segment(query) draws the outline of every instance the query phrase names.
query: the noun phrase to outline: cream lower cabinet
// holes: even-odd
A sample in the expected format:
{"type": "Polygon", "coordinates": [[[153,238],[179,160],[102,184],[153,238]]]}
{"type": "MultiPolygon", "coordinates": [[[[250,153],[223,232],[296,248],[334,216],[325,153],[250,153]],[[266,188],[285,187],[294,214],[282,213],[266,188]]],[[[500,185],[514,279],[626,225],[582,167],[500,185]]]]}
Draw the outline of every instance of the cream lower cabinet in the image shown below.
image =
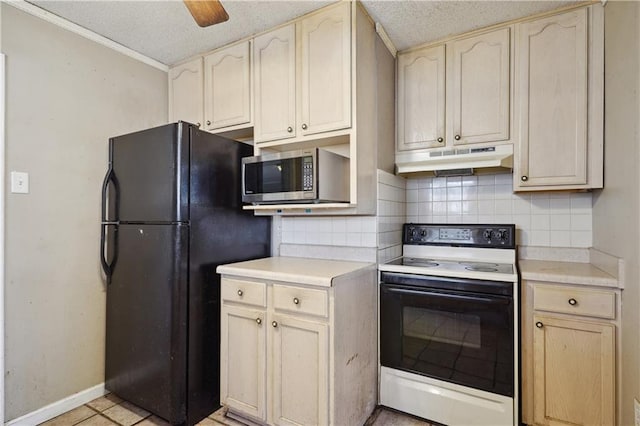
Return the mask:
{"type": "Polygon", "coordinates": [[[533,299],[528,301],[523,322],[524,333],[523,350],[524,381],[523,386],[523,421],[528,424],[545,425],[615,425],[616,396],[616,326],[617,290],[534,282],[526,282],[527,292],[533,299]]]}
{"type": "Polygon", "coordinates": [[[221,338],[221,404],[227,407],[232,414],[260,424],[293,425],[364,424],[377,402],[375,270],[367,269],[343,280],[338,276],[330,288],[278,281],[259,281],[251,278],[222,276],[221,338]]]}

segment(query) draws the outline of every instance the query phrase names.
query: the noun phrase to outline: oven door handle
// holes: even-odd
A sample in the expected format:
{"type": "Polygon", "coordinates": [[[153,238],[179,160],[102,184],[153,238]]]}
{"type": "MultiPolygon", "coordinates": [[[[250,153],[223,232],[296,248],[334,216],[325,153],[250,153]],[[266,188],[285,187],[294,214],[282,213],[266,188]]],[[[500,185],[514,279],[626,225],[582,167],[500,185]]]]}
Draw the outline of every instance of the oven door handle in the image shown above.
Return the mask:
{"type": "Polygon", "coordinates": [[[468,295],[456,293],[445,293],[429,291],[408,289],[400,287],[384,286],[383,284],[382,289],[390,293],[394,293],[403,295],[420,296],[424,296],[442,298],[459,300],[477,302],[486,304],[501,305],[507,305],[511,303],[511,298],[505,297],[485,297],[474,295],[468,295]]]}

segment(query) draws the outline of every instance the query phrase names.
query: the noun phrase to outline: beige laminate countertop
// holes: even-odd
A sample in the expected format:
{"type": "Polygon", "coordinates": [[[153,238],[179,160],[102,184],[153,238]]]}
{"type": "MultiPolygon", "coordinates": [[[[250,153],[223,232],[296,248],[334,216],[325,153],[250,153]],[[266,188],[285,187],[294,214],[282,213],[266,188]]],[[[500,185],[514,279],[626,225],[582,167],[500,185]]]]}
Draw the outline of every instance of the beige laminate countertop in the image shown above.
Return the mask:
{"type": "Polygon", "coordinates": [[[575,284],[598,286],[611,287],[617,288],[619,286],[616,278],[588,263],[566,262],[538,260],[519,260],[518,265],[523,280],[527,280],[575,284]]]}
{"type": "Polygon", "coordinates": [[[281,281],[327,287],[331,287],[334,278],[354,273],[364,268],[376,266],[372,263],[355,262],[291,257],[271,257],[217,266],[217,272],[223,275],[230,275],[267,280],[281,281]]]}

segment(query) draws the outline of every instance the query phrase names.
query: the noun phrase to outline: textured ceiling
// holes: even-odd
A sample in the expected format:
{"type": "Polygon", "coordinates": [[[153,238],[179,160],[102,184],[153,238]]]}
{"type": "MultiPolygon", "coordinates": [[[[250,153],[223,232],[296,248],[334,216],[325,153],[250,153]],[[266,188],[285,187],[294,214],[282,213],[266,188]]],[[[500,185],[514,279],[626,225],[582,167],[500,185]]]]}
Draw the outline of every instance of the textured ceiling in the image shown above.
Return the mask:
{"type": "MultiPolygon", "coordinates": [[[[35,5],[167,65],[171,65],[198,54],[260,32],[326,5],[332,1],[299,1],[221,0],[230,17],[229,21],[206,28],[198,27],[181,0],[149,1],[56,0],[52,1],[29,1],[35,5]]],[[[381,23],[399,51],[419,44],[493,24],[557,8],[578,2],[570,1],[460,1],[362,0],[363,4],[374,20],[381,23]]]]}

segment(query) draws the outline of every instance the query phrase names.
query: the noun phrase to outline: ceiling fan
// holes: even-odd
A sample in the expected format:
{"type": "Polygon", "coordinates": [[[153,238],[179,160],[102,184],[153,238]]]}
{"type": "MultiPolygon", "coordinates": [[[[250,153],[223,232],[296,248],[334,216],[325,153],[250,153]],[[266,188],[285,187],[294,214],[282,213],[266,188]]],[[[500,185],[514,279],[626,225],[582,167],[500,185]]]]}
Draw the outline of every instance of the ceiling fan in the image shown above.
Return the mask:
{"type": "Polygon", "coordinates": [[[219,0],[183,0],[188,9],[195,20],[200,27],[205,27],[227,21],[229,17],[219,0]]]}

